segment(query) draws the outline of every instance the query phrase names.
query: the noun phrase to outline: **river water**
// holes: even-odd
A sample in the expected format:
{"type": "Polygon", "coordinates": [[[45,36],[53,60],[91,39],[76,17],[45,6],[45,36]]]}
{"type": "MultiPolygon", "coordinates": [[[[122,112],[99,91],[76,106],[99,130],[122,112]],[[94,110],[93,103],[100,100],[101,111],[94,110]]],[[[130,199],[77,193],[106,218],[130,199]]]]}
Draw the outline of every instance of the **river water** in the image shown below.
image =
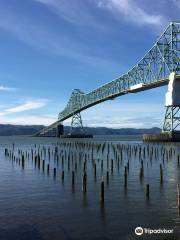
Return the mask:
{"type": "Polygon", "coordinates": [[[180,212],[178,208],[177,193],[177,185],[180,181],[180,144],[142,144],[141,137],[131,136],[112,137],[102,136],[94,139],[84,140],[71,139],[60,140],[53,138],[7,137],[0,137],[0,240],[101,240],[161,239],[180,239],[180,212]],[[150,233],[152,234],[143,233],[140,237],[135,234],[135,227],[140,227],[148,229],[164,229],[173,231],[173,233],[160,234],[150,233]],[[102,182],[104,185],[104,203],[102,198],[101,189],[102,182]],[[145,190],[149,183],[149,195],[145,190]],[[86,181],[83,186],[83,178],[86,174],[86,181]]]}

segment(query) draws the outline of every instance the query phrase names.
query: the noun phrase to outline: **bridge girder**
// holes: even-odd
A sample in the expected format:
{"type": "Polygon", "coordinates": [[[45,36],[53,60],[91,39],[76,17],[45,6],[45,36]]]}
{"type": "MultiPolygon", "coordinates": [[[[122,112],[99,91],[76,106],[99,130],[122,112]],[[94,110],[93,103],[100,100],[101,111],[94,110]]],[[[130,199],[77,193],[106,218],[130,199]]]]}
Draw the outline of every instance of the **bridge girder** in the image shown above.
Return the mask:
{"type": "Polygon", "coordinates": [[[125,74],[114,80],[102,86],[91,92],[86,94],[79,90],[75,89],[72,93],[67,105],[63,111],[58,114],[58,119],[62,121],[74,115],[75,112],[79,112],[87,108],[109,99],[115,97],[131,92],[131,87],[138,84],[143,84],[142,89],[144,85],[150,87],[154,85],[158,86],[160,83],[164,84],[168,82],[168,78],[171,72],[180,73],[180,23],[171,22],[164,32],[157,41],[154,45],[136,65],[130,70],[125,74]]]}
{"type": "Polygon", "coordinates": [[[135,66],[125,74],[114,80],[106,84],[87,94],[78,89],[73,90],[73,91],[67,105],[63,111],[59,113],[58,117],[58,121],[48,127],[51,128],[55,125],[94,105],[98,104],[104,101],[109,100],[122,95],[133,92],[137,92],[149,89],[163,85],[168,84],[170,72],[175,72],[178,76],[180,73],[180,23],[176,22],[171,22],[153,46],[135,66]],[[141,87],[135,89],[134,86],[138,85],[141,84],[141,87]]]}

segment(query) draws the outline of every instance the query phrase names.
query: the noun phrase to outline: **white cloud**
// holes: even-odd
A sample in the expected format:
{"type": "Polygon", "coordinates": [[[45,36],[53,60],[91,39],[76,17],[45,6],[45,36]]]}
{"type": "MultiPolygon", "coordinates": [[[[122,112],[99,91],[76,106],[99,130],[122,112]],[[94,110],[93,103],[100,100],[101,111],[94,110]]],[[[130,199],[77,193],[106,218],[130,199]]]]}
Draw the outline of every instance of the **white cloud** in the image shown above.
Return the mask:
{"type": "Polygon", "coordinates": [[[159,14],[156,14],[158,15],[148,13],[139,6],[138,5],[135,1],[136,0],[98,0],[98,7],[101,8],[105,8],[112,12],[114,15],[120,19],[122,19],[122,15],[124,17],[126,21],[130,21],[135,23],[139,25],[151,25],[158,26],[163,25],[163,24],[165,20],[163,16],[159,14]]]}
{"type": "Polygon", "coordinates": [[[26,103],[10,108],[4,110],[5,113],[15,113],[22,112],[34,109],[37,109],[43,107],[47,104],[47,100],[45,99],[38,99],[40,100],[28,101],[26,103]]]}
{"type": "Polygon", "coordinates": [[[46,116],[41,116],[29,115],[31,116],[15,117],[11,118],[8,116],[4,117],[0,116],[0,121],[2,124],[6,124],[23,125],[43,125],[47,126],[56,121],[57,121],[57,119],[56,117],[46,116]]]}
{"type": "Polygon", "coordinates": [[[17,90],[15,88],[5,87],[7,86],[0,85],[0,91],[12,91],[17,90]]]}
{"type": "Polygon", "coordinates": [[[19,113],[35,109],[41,108],[47,105],[48,101],[47,99],[35,99],[37,100],[27,101],[25,103],[12,107],[7,108],[7,107],[1,110],[0,115],[1,116],[5,116],[7,115],[19,113]]]}
{"type": "Polygon", "coordinates": [[[0,113],[0,123],[6,124],[25,125],[47,125],[47,126],[57,120],[57,117],[53,115],[39,115],[39,113],[36,114],[36,116],[33,112],[32,114],[30,113],[25,114],[24,112],[28,112],[29,110],[33,110],[41,108],[47,105],[48,101],[47,99],[34,99],[36,100],[26,101],[26,102],[19,105],[17,105],[13,107],[2,106],[2,110],[0,113]]]}

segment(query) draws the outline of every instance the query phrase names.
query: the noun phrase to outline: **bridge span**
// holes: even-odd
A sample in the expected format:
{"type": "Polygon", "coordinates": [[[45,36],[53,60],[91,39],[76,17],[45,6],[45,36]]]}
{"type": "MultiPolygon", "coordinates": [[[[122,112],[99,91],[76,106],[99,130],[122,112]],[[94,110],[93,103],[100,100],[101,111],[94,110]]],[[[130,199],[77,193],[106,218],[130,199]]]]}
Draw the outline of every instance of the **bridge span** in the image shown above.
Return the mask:
{"type": "MultiPolygon", "coordinates": [[[[169,83],[169,75],[176,82],[180,77],[180,22],[171,22],[159,38],[152,47],[133,68],[123,75],[112,81],[88,93],[85,93],[79,89],[74,89],[64,110],[59,113],[57,121],[42,130],[35,135],[40,136],[49,136],[55,130],[58,136],[62,131],[63,121],[71,117],[72,117],[71,127],[71,132],[76,125],[83,131],[81,115],[81,111],[105,101],[110,100],[123,95],[142,91],[162,86],[169,83]]],[[[175,131],[180,123],[180,118],[177,114],[179,113],[180,104],[173,104],[166,106],[166,110],[163,128],[163,131],[168,132],[175,131]]]]}

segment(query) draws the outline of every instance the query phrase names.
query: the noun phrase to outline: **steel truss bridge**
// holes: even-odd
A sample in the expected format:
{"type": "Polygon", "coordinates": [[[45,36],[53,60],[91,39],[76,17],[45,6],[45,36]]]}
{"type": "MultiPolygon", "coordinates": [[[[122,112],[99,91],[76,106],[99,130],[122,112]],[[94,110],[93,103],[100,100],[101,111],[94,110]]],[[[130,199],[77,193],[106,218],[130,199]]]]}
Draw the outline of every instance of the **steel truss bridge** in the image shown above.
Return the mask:
{"type": "MultiPolygon", "coordinates": [[[[123,75],[112,81],[88,93],[84,93],[84,92],[78,89],[74,89],[66,106],[63,111],[59,113],[57,121],[46,128],[37,133],[37,136],[46,136],[50,135],[54,130],[56,131],[58,126],[63,124],[63,120],[64,121],[72,116],[71,129],[71,133],[73,132],[74,126],[78,127],[83,133],[83,128],[81,116],[80,112],[102,102],[113,99],[120,96],[130,93],[134,93],[154,88],[168,84],[169,80],[169,76],[173,71],[178,79],[180,75],[180,22],[171,22],[156,42],[152,47],[133,68],[123,75]]],[[[163,131],[171,132],[176,130],[180,123],[180,117],[177,116],[179,112],[180,106],[168,106],[166,110],[163,128],[163,131]]]]}

